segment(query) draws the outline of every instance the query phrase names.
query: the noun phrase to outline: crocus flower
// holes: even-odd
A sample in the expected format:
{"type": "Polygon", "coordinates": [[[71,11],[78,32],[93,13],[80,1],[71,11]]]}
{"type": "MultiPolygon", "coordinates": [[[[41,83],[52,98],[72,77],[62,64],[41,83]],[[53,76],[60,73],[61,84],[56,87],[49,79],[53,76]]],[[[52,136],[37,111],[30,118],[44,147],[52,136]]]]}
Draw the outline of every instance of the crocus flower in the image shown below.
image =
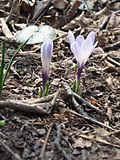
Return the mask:
{"type": "Polygon", "coordinates": [[[46,90],[46,83],[48,79],[48,74],[50,67],[51,58],[53,53],[53,41],[49,39],[49,40],[44,41],[44,42],[41,47],[41,54],[42,68],[42,72],[43,86],[43,94],[45,94],[46,90]]]}
{"type": "Polygon", "coordinates": [[[76,40],[72,32],[70,30],[68,33],[68,37],[70,44],[71,51],[72,51],[77,61],[78,65],[78,75],[77,79],[78,81],[80,80],[81,72],[87,60],[95,47],[96,47],[97,43],[97,41],[94,45],[95,39],[95,32],[93,32],[93,31],[89,33],[86,39],[83,39],[85,38],[81,35],[78,35],[76,38],[76,40]]]}

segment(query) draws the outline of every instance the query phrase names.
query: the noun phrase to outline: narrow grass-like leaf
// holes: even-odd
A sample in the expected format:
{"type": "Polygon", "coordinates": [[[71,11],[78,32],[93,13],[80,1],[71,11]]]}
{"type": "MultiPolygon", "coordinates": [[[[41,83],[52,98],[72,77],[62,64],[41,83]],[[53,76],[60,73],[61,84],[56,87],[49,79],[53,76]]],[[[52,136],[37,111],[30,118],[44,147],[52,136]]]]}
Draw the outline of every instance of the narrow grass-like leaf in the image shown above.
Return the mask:
{"type": "Polygon", "coordinates": [[[79,83],[77,79],[77,74],[78,64],[75,64],[74,67],[74,81],[72,87],[72,91],[76,93],[78,92],[79,87],[79,83]]]}
{"type": "Polygon", "coordinates": [[[45,96],[48,96],[49,90],[49,81],[47,79],[46,86],[46,91],[45,96]]]}
{"type": "Polygon", "coordinates": [[[3,79],[3,85],[4,83],[6,78],[12,64],[16,55],[20,49],[21,49],[25,46],[28,41],[32,36],[30,36],[28,40],[25,42],[19,45],[18,47],[13,53],[7,68],[6,71],[5,75],[3,79]]]}
{"type": "Polygon", "coordinates": [[[73,83],[72,90],[73,92],[77,93],[79,88],[79,83],[76,79],[73,83]]]}
{"type": "Polygon", "coordinates": [[[40,87],[39,96],[42,97],[42,93],[43,95],[42,90],[42,88],[41,81],[39,87],[40,87]]]}
{"type": "Polygon", "coordinates": [[[0,68],[0,95],[2,93],[3,85],[4,81],[3,83],[4,75],[4,63],[5,59],[6,47],[6,41],[4,41],[2,47],[2,56],[0,68]]]}
{"type": "Polygon", "coordinates": [[[0,73],[0,94],[1,94],[3,89],[4,83],[8,73],[13,62],[15,57],[19,50],[23,48],[26,44],[28,41],[32,36],[30,36],[28,40],[25,42],[19,45],[17,49],[13,52],[12,56],[6,69],[5,74],[3,74],[4,72],[4,61],[6,49],[6,44],[4,41],[3,45],[2,54],[2,59],[0,73]]]}

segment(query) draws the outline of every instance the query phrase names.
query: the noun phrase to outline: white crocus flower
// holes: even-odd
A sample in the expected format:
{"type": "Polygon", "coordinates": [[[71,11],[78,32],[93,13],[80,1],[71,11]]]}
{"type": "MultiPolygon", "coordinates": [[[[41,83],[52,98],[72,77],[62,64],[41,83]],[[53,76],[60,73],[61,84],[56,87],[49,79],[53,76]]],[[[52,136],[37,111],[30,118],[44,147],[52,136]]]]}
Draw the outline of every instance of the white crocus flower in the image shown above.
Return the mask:
{"type": "Polygon", "coordinates": [[[70,30],[68,33],[68,37],[70,44],[71,51],[72,51],[77,61],[78,65],[78,78],[77,76],[78,81],[80,80],[81,72],[84,66],[90,55],[93,51],[95,48],[97,44],[97,41],[94,45],[95,39],[95,32],[93,32],[93,31],[89,33],[86,39],[83,39],[85,38],[81,35],[77,36],[75,40],[75,38],[72,32],[70,30]]]}

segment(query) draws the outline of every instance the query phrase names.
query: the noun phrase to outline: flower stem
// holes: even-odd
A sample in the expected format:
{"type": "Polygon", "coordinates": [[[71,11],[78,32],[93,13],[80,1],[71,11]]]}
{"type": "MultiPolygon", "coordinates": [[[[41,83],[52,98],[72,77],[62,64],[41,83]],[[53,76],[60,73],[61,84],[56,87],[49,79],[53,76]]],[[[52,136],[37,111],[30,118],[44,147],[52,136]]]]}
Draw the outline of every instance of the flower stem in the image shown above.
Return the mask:
{"type": "Polygon", "coordinates": [[[80,64],[82,65],[78,65],[78,74],[77,79],[79,83],[81,76],[81,74],[82,70],[84,66],[84,63],[80,64]]]}
{"type": "Polygon", "coordinates": [[[46,85],[48,78],[48,73],[43,70],[42,73],[43,85],[42,94],[45,95],[46,95],[46,85]]]}

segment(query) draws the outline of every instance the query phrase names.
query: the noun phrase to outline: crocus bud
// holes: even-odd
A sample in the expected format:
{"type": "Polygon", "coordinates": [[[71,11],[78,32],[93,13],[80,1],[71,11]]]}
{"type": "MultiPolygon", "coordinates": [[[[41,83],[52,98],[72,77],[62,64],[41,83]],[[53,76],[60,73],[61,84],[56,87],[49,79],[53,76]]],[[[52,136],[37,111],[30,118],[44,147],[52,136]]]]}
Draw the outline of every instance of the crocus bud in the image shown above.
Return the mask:
{"type": "Polygon", "coordinates": [[[53,53],[53,41],[49,39],[49,40],[44,41],[44,42],[41,47],[41,54],[42,68],[42,72],[43,86],[43,94],[45,94],[46,90],[46,83],[48,79],[48,74],[50,67],[51,58],[53,53]]]}

